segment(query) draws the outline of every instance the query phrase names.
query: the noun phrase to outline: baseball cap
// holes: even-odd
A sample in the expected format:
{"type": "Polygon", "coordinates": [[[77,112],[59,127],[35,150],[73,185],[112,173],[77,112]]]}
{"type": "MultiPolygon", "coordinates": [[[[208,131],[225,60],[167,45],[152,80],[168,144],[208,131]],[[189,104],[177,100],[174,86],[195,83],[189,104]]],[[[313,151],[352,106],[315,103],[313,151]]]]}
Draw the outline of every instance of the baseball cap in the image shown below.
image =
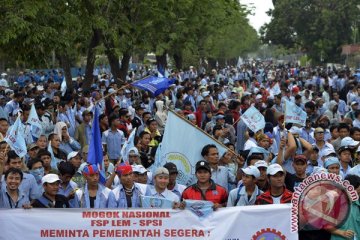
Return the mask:
{"type": "Polygon", "coordinates": [[[132,169],[134,173],[143,174],[147,172],[147,169],[141,165],[134,165],[133,164],[132,169]]]}
{"type": "Polygon", "coordinates": [[[122,175],[123,174],[129,174],[133,172],[132,166],[128,164],[122,164],[118,165],[115,171],[117,173],[122,175]]]}
{"type": "Polygon", "coordinates": [[[336,154],[336,153],[334,149],[332,148],[325,148],[322,152],[322,156],[326,157],[330,155],[331,154],[337,155],[336,154]]]}
{"type": "Polygon", "coordinates": [[[315,129],[314,133],[323,132],[324,132],[324,129],[320,127],[319,127],[315,129]]]}
{"type": "Polygon", "coordinates": [[[338,153],[339,155],[342,151],[349,150],[351,153],[353,151],[352,147],[351,149],[350,146],[343,146],[338,149],[338,153]]]}
{"type": "Polygon", "coordinates": [[[70,152],[67,156],[67,158],[68,162],[71,158],[73,158],[79,154],[80,153],[76,151],[72,151],[74,152],[70,152]]]}
{"type": "Polygon", "coordinates": [[[47,183],[53,183],[59,181],[60,181],[59,176],[56,174],[48,174],[42,177],[42,184],[47,183]]]}
{"type": "Polygon", "coordinates": [[[97,165],[93,164],[91,165],[89,165],[85,166],[82,172],[85,175],[90,175],[94,174],[99,173],[99,169],[98,169],[97,165]]]}
{"type": "Polygon", "coordinates": [[[267,175],[274,175],[279,172],[284,172],[283,168],[279,164],[275,163],[276,164],[270,164],[272,165],[268,166],[267,171],[267,175]]]}
{"type": "Polygon", "coordinates": [[[32,143],[27,146],[27,150],[30,150],[35,148],[39,148],[37,144],[33,143],[32,143]]]}
{"type": "Polygon", "coordinates": [[[264,167],[267,168],[268,167],[268,163],[267,162],[263,160],[258,160],[260,161],[255,162],[254,166],[258,168],[260,167],[264,167]]]}
{"type": "Polygon", "coordinates": [[[341,143],[340,147],[351,146],[351,147],[355,146],[359,144],[359,141],[355,141],[350,137],[346,137],[342,139],[341,142],[341,143]]]}
{"type": "Polygon", "coordinates": [[[153,177],[155,177],[159,175],[164,175],[169,176],[169,172],[166,168],[162,167],[158,167],[160,168],[157,168],[155,172],[153,177]]]}
{"type": "Polygon", "coordinates": [[[324,162],[324,166],[326,169],[331,165],[336,164],[340,165],[340,162],[338,158],[336,157],[329,157],[327,158],[326,158],[324,162]]]}
{"type": "Polygon", "coordinates": [[[137,148],[135,147],[131,147],[133,148],[130,148],[128,155],[131,156],[135,156],[133,155],[138,156],[139,156],[139,152],[137,148]]]}
{"type": "Polygon", "coordinates": [[[307,159],[305,155],[299,154],[300,155],[296,155],[294,158],[294,162],[303,161],[301,162],[307,163],[307,159]]]}
{"type": "Polygon", "coordinates": [[[167,169],[168,169],[169,173],[169,174],[178,173],[177,167],[174,163],[170,162],[167,162],[163,167],[167,169]]]}
{"type": "Polygon", "coordinates": [[[242,169],[243,173],[247,174],[245,175],[250,175],[256,177],[254,178],[259,178],[260,176],[260,172],[257,167],[253,166],[249,166],[247,167],[242,169]]]}
{"type": "Polygon", "coordinates": [[[351,104],[351,106],[356,105],[358,105],[358,102],[354,101],[352,101],[351,104]]]}
{"type": "Polygon", "coordinates": [[[201,169],[204,169],[210,172],[211,174],[211,169],[209,164],[208,162],[204,160],[201,160],[197,162],[195,167],[196,171],[196,172],[201,169]]]}

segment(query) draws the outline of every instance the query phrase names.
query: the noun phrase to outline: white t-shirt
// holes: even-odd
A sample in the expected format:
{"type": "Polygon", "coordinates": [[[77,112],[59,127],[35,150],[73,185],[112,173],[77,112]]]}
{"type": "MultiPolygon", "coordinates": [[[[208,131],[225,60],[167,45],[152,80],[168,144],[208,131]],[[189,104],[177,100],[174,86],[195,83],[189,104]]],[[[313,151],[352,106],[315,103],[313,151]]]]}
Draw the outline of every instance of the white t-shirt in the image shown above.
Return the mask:
{"type": "Polygon", "coordinates": [[[282,203],[280,202],[282,195],[281,195],[277,197],[273,197],[272,195],[273,203],[274,204],[278,204],[282,203]]]}

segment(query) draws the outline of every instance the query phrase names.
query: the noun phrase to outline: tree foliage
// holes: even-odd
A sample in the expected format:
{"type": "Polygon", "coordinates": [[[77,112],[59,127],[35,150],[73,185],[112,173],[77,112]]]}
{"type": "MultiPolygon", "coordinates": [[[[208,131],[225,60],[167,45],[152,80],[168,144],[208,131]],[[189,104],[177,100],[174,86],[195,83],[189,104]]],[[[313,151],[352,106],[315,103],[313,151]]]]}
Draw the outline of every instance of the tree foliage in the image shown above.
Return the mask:
{"type": "Polygon", "coordinates": [[[316,62],[338,61],[340,57],[341,45],[352,43],[352,28],[360,13],[357,7],[358,0],[300,0],[296,1],[288,0],[277,0],[274,4],[274,9],[267,13],[273,18],[270,23],[263,26],[261,30],[261,39],[265,42],[271,41],[275,44],[280,44],[288,48],[298,47],[305,52],[316,62]]]}

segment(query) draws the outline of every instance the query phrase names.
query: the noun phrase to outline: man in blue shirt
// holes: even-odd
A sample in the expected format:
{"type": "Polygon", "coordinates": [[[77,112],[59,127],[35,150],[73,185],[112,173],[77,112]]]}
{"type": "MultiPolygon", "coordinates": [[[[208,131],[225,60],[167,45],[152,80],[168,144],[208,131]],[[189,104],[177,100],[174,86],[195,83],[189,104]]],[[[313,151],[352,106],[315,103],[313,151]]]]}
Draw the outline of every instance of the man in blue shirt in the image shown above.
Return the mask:
{"type": "Polygon", "coordinates": [[[121,149],[126,140],[123,132],[117,128],[120,123],[118,118],[115,116],[111,116],[109,119],[110,127],[111,128],[102,133],[102,143],[106,145],[109,158],[112,163],[116,164],[119,159],[120,159],[121,155],[121,149]]]}
{"type": "MultiPolygon", "coordinates": [[[[23,172],[23,177],[21,183],[19,187],[19,190],[24,193],[27,198],[31,199],[35,199],[39,197],[39,196],[43,193],[39,192],[39,187],[33,175],[26,173],[23,172]]],[[[11,168],[21,169],[22,165],[23,164],[21,158],[15,153],[16,152],[12,150],[8,152],[8,156],[7,165],[11,168]]],[[[6,187],[6,184],[3,177],[2,179],[2,187],[6,187]]]]}

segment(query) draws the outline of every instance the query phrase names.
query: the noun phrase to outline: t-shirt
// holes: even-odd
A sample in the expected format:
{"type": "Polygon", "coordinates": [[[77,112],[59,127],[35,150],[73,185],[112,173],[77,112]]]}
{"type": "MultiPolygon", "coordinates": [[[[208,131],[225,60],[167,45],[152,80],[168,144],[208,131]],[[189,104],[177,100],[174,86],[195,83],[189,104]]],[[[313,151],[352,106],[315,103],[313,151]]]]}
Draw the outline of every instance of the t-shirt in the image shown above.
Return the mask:
{"type": "Polygon", "coordinates": [[[294,192],[294,187],[296,187],[306,178],[300,178],[295,175],[296,174],[287,173],[285,178],[285,182],[286,188],[292,192],[294,192]]]}
{"type": "Polygon", "coordinates": [[[273,204],[278,204],[282,203],[280,202],[282,195],[281,195],[277,197],[272,196],[273,202],[273,204]]]}

